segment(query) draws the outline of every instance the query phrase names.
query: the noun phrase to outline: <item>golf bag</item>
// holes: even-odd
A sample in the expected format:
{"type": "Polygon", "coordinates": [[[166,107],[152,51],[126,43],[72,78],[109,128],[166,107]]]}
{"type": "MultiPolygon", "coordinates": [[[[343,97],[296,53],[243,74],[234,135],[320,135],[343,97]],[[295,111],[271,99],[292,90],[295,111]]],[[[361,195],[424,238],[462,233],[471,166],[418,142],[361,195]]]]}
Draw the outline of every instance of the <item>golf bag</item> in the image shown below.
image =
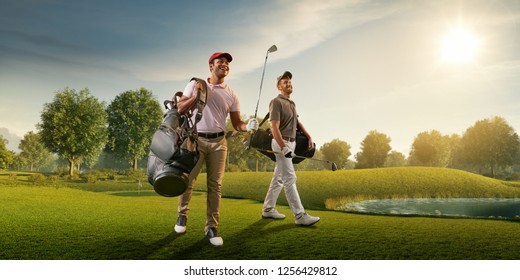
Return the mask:
{"type": "MultiPolygon", "coordinates": [[[[250,140],[249,145],[268,157],[275,162],[276,160],[275,154],[272,151],[272,146],[271,146],[273,137],[270,128],[266,129],[260,129],[255,131],[250,140]]],[[[292,158],[293,164],[297,164],[301,162],[306,158],[313,158],[315,151],[315,143],[313,143],[313,147],[310,149],[308,149],[308,138],[302,132],[299,127],[297,127],[295,140],[296,142],[295,154],[300,157],[292,158]]],[[[269,112],[267,114],[259,125],[260,127],[269,117],[269,112]]]]}
{"type": "Polygon", "coordinates": [[[159,194],[166,197],[172,197],[180,195],[187,189],[189,182],[188,176],[198,161],[199,156],[196,125],[202,117],[202,112],[206,104],[207,94],[207,86],[205,81],[197,78],[191,78],[197,81],[197,113],[195,117],[195,122],[192,121],[190,113],[183,114],[179,113],[177,106],[178,100],[182,96],[182,92],[177,92],[174,96],[172,101],[168,100],[164,101],[164,105],[167,110],[160,125],[154,134],[151,142],[147,168],[147,174],[149,183],[153,186],[155,191],[159,194]]]}

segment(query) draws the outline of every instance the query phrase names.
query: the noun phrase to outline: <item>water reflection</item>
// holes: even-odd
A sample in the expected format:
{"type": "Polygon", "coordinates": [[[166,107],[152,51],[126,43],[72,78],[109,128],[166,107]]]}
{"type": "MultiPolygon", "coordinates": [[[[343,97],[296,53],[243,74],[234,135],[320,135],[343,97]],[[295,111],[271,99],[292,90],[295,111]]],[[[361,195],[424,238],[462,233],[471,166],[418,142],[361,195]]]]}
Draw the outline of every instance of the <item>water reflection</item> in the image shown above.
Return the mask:
{"type": "Polygon", "coordinates": [[[396,199],[370,200],[346,204],[339,210],[366,213],[408,215],[425,215],[448,216],[488,217],[520,218],[520,199],[490,198],[456,198],[440,199],[436,198],[434,199],[396,199]]]}

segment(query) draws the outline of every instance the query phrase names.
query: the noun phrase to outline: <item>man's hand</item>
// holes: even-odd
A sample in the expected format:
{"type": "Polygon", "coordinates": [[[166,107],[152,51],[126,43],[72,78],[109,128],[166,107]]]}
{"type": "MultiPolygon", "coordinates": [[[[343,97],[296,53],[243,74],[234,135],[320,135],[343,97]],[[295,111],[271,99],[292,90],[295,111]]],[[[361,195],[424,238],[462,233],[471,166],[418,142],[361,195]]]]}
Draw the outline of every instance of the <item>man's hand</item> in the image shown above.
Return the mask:
{"type": "Polygon", "coordinates": [[[252,130],[258,130],[259,125],[258,124],[257,120],[253,118],[249,119],[246,130],[248,131],[246,132],[250,132],[252,130]]]}
{"type": "Polygon", "coordinates": [[[293,158],[297,155],[287,146],[284,146],[281,151],[283,155],[287,158],[293,158]]]}

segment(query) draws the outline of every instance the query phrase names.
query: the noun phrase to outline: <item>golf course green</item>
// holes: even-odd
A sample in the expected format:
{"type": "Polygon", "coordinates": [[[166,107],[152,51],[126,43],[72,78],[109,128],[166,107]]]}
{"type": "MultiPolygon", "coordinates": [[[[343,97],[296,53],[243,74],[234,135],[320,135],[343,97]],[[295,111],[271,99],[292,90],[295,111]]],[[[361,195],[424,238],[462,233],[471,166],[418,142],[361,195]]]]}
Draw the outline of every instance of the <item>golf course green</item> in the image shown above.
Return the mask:
{"type": "Polygon", "coordinates": [[[310,213],[321,217],[321,221],[313,227],[296,227],[284,197],[280,196],[278,210],[289,217],[283,220],[267,220],[261,218],[261,205],[272,174],[259,172],[227,173],[224,181],[220,231],[224,241],[223,248],[212,248],[204,237],[203,231],[206,210],[205,179],[202,173],[197,183],[192,202],[187,234],[177,236],[172,229],[177,216],[176,211],[177,198],[167,198],[156,195],[148,184],[122,180],[87,183],[82,181],[46,180],[42,182],[31,182],[27,174],[10,175],[6,172],[0,173],[0,260],[125,260],[174,259],[195,260],[204,259],[239,260],[243,259],[258,260],[290,259],[301,260],[369,260],[378,259],[407,260],[482,259],[486,260],[505,259],[520,259],[519,240],[520,224],[517,219],[485,219],[353,214],[335,210],[336,206],[346,202],[372,199],[438,197],[494,197],[509,198],[520,197],[520,183],[492,179],[463,171],[440,168],[393,168],[339,171],[298,172],[298,186],[303,204],[310,213]]]}

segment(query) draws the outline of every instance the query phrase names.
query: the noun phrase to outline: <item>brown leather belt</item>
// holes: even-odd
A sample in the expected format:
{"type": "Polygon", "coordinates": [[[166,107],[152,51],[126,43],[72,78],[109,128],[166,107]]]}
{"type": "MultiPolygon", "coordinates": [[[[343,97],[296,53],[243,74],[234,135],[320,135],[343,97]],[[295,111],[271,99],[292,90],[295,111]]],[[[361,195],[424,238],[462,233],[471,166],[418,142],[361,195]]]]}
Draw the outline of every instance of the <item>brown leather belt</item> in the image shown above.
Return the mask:
{"type": "Polygon", "coordinates": [[[211,139],[217,138],[225,135],[225,132],[221,131],[223,132],[213,133],[204,133],[198,132],[197,135],[204,138],[211,139]]]}
{"type": "Polygon", "coordinates": [[[283,139],[290,142],[294,142],[295,140],[295,138],[288,137],[284,136],[282,136],[282,140],[283,139]]]}

